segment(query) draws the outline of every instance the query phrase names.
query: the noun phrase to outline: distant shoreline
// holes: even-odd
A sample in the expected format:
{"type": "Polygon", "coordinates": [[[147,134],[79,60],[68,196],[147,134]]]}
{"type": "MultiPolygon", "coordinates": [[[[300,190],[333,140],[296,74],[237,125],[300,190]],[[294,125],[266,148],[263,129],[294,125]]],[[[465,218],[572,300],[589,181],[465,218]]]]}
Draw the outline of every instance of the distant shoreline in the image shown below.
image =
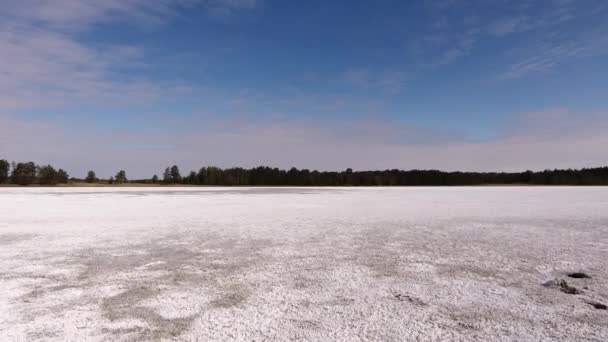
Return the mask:
{"type": "Polygon", "coordinates": [[[281,186],[324,187],[343,186],[347,187],[370,186],[529,186],[549,185],[576,186],[608,185],[608,166],[592,168],[574,169],[557,169],[540,171],[508,172],[477,172],[426,170],[415,169],[409,170],[401,170],[397,169],[369,171],[357,171],[350,168],[342,171],[321,171],[295,168],[283,169],[261,166],[247,169],[238,167],[224,169],[212,166],[202,167],[196,171],[192,170],[183,175],[177,165],[166,167],[160,177],[155,174],[149,178],[128,177],[126,170],[121,170],[109,178],[99,178],[94,170],[89,170],[84,177],[70,177],[66,171],[60,168],[56,169],[50,165],[38,165],[33,162],[10,162],[0,159],[0,184],[12,184],[26,186],[107,187],[111,186],[132,187],[158,187],[181,186],[193,187],[202,186],[269,186],[274,187],[281,186]]]}

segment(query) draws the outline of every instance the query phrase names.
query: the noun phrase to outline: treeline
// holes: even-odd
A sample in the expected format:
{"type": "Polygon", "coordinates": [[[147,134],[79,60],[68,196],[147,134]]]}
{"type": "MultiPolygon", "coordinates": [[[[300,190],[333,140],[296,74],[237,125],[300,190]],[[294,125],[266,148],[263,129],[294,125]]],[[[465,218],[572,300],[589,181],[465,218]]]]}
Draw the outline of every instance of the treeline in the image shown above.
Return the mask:
{"type": "MultiPolygon", "coordinates": [[[[154,174],[153,178],[128,180],[125,170],[121,170],[114,176],[108,179],[98,179],[94,171],[89,171],[84,179],[73,178],[69,181],[78,182],[113,184],[133,183],[226,186],[430,186],[434,185],[441,186],[508,184],[535,185],[608,185],[608,167],[578,169],[515,172],[446,172],[435,170],[414,170],[354,171],[350,169],[339,172],[333,172],[291,168],[287,170],[267,167],[222,169],[217,167],[205,167],[182,175],[177,165],[165,168],[161,178],[154,174]]],[[[51,165],[39,166],[32,162],[22,163],[9,163],[5,160],[0,160],[0,183],[12,183],[22,185],[34,184],[51,185],[68,182],[68,174],[62,169],[55,170],[51,165]]]]}
{"type": "Polygon", "coordinates": [[[135,182],[150,183],[195,185],[250,186],[278,186],[282,185],[301,186],[380,186],[469,185],[511,184],[546,185],[608,185],[608,167],[582,169],[578,170],[548,170],[537,172],[530,171],[509,173],[481,172],[446,172],[435,170],[414,170],[354,171],[350,169],[340,172],[312,171],[305,169],[300,170],[293,168],[288,170],[266,167],[258,167],[250,169],[240,168],[233,168],[223,169],[215,167],[203,167],[198,172],[192,171],[185,176],[181,175],[178,166],[174,165],[165,169],[161,180],[155,175],[150,179],[140,179],[135,182]]]}
{"type": "Polygon", "coordinates": [[[56,169],[50,165],[37,165],[33,162],[10,163],[5,160],[0,160],[0,183],[11,183],[19,185],[39,184],[44,185],[54,185],[68,182],[70,176],[62,169],[56,169]]]}
{"type": "Polygon", "coordinates": [[[119,184],[128,183],[128,179],[124,170],[120,170],[116,175],[106,180],[98,179],[94,171],[89,171],[85,179],[74,178],[70,178],[67,172],[61,168],[56,169],[51,165],[38,165],[33,162],[12,162],[10,163],[6,160],[0,158],[0,184],[30,185],[34,184],[43,185],[49,185],[66,184],[70,182],[80,182],[85,181],[89,183],[96,183],[119,184]]]}

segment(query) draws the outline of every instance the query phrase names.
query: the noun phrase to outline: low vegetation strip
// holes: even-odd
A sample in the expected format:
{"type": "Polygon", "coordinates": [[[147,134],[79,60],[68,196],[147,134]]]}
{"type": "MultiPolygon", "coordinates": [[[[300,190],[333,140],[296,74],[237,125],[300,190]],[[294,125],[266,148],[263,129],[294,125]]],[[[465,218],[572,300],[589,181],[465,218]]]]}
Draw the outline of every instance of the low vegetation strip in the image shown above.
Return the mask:
{"type": "Polygon", "coordinates": [[[350,168],[343,171],[322,171],[292,168],[288,170],[263,166],[248,169],[239,167],[223,169],[211,166],[189,172],[187,176],[182,176],[177,165],[166,168],[161,178],[154,174],[151,178],[128,180],[126,171],[120,170],[112,177],[100,180],[92,169],[84,179],[75,177],[69,178],[67,172],[49,165],[39,166],[33,162],[17,163],[0,160],[0,184],[30,185],[34,184],[47,185],[88,183],[92,185],[99,184],[165,184],[227,186],[448,186],[471,185],[608,185],[608,167],[535,171],[515,172],[448,172],[436,170],[400,170],[396,169],[379,171],[354,171],[350,168]]]}

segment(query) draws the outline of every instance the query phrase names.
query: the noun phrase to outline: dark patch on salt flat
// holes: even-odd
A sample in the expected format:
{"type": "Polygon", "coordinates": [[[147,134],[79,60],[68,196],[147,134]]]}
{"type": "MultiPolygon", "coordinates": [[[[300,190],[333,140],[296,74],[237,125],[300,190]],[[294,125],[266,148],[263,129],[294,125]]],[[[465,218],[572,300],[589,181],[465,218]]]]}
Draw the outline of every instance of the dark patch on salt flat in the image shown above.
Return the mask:
{"type": "Polygon", "coordinates": [[[560,287],[560,291],[561,291],[567,294],[581,294],[582,292],[576,288],[575,287],[565,284],[561,286],[560,287]]]}
{"type": "Polygon", "coordinates": [[[226,294],[220,298],[212,301],[210,303],[212,307],[221,308],[228,308],[232,307],[237,306],[242,303],[247,299],[247,295],[243,293],[239,292],[232,292],[226,294]]]}
{"type": "Polygon", "coordinates": [[[572,273],[568,273],[567,276],[571,278],[580,279],[587,279],[591,278],[590,276],[585,273],[581,272],[574,272],[572,273]]]}
{"type": "Polygon", "coordinates": [[[423,306],[426,305],[423,301],[419,299],[409,295],[398,293],[396,294],[394,294],[394,298],[398,300],[398,301],[407,302],[411,303],[411,304],[423,306]]]}
{"type": "Polygon", "coordinates": [[[140,305],[141,302],[147,299],[156,297],[161,292],[157,287],[137,286],[131,288],[124,292],[110,297],[104,298],[101,303],[101,308],[105,317],[111,321],[121,321],[131,319],[139,319],[148,323],[149,327],[133,329],[104,329],[104,333],[110,333],[117,335],[129,334],[135,332],[139,333],[137,340],[151,340],[174,339],[189,328],[196,315],[181,318],[169,319],[163,317],[150,308],[140,305]]]}
{"type": "Polygon", "coordinates": [[[568,294],[580,294],[583,292],[581,291],[575,287],[570,285],[563,279],[555,279],[544,283],[542,285],[546,287],[559,289],[560,291],[565,293],[568,294]]]}
{"type": "Polygon", "coordinates": [[[596,309],[601,310],[607,310],[608,308],[606,305],[598,302],[589,301],[586,303],[592,306],[596,309]]]}

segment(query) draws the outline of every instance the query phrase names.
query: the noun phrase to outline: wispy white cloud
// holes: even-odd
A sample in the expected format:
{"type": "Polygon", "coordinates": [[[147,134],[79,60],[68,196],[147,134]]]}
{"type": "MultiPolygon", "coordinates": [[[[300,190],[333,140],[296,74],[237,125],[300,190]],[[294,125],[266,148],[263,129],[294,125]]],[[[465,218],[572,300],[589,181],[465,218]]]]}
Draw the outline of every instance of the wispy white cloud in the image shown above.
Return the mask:
{"type": "Polygon", "coordinates": [[[578,38],[557,38],[553,40],[540,42],[524,51],[523,56],[519,61],[510,65],[507,70],[500,75],[503,79],[515,79],[524,77],[533,74],[548,72],[562,64],[581,60],[585,58],[608,55],[608,37],[603,33],[593,32],[595,33],[587,32],[577,35],[578,38]]]}
{"type": "Polygon", "coordinates": [[[509,65],[507,71],[502,73],[501,78],[510,79],[522,78],[534,74],[548,72],[565,63],[581,60],[585,58],[599,56],[608,53],[608,41],[606,37],[608,29],[603,20],[597,21],[608,13],[606,3],[592,0],[586,1],[555,0],[547,2],[546,9],[535,16],[525,15],[519,15],[508,17],[501,21],[496,21],[490,28],[490,33],[499,37],[514,34],[523,34],[523,41],[516,46],[517,53],[512,54],[517,60],[509,65]]]}
{"type": "Polygon", "coordinates": [[[0,6],[0,49],[2,56],[0,71],[0,111],[26,107],[45,106],[69,102],[84,101],[90,104],[103,102],[151,100],[176,85],[153,82],[142,77],[127,76],[123,71],[138,67],[146,66],[145,51],[141,46],[129,45],[92,45],[79,39],[80,34],[102,23],[120,21],[128,27],[139,26],[156,26],[175,19],[183,9],[195,6],[205,6],[235,11],[253,8],[257,3],[253,0],[160,0],[156,1],[138,0],[108,0],[98,1],[76,0],[61,1],[43,0],[23,0],[8,6],[0,6]]]}
{"type": "Polygon", "coordinates": [[[547,71],[569,60],[603,54],[603,38],[608,32],[608,27],[604,24],[580,26],[593,20],[597,20],[608,12],[608,5],[604,1],[592,0],[581,1],[561,0],[526,1],[490,1],[475,0],[459,1],[446,0],[437,2],[429,2],[429,16],[436,19],[430,21],[425,32],[420,33],[421,39],[411,39],[409,43],[411,49],[424,66],[441,66],[451,64],[484,48],[484,44],[508,39],[508,46],[515,51],[527,51],[519,56],[506,49],[494,52],[504,53],[504,57],[512,61],[502,78],[519,78],[530,74],[547,71]],[[559,35],[563,32],[570,32],[569,36],[559,35]]]}
{"type": "Polygon", "coordinates": [[[55,30],[74,30],[111,20],[123,20],[128,18],[149,23],[155,23],[174,13],[173,6],[173,1],[145,1],[137,0],[127,1],[113,0],[93,1],[73,0],[63,1],[41,0],[26,0],[17,2],[12,6],[4,6],[0,12],[3,17],[14,21],[13,23],[19,27],[33,25],[46,27],[55,30]]]}
{"type": "Polygon", "coordinates": [[[531,28],[529,22],[529,17],[525,16],[515,16],[511,17],[501,18],[491,23],[488,28],[489,33],[495,36],[500,37],[506,36],[515,33],[526,31],[531,28]]]}
{"type": "Polygon", "coordinates": [[[212,15],[216,17],[223,18],[228,17],[238,12],[245,10],[250,10],[255,8],[259,6],[260,0],[208,0],[204,2],[206,6],[212,15]]]}
{"type": "Polygon", "coordinates": [[[113,80],[111,75],[113,69],[137,61],[141,53],[139,47],[127,46],[112,46],[104,52],[87,46],[64,34],[30,27],[26,29],[5,29],[0,31],[0,49],[3,55],[3,62],[0,66],[0,91],[2,96],[13,100],[3,102],[1,109],[29,106],[45,105],[72,100],[101,100],[118,96],[137,98],[153,96],[153,85],[141,80],[113,80]]]}
{"type": "Polygon", "coordinates": [[[423,62],[424,65],[431,66],[440,66],[450,64],[460,58],[469,54],[475,46],[479,38],[477,32],[473,31],[468,32],[442,35],[431,37],[426,37],[427,41],[432,42],[434,41],[437,44],[436,49],[432,56],[423,62]]]}
{"type": "Polygon", "coordinates": [[[198,6],[202,6],[212,11],[234,12],[253,9],[258,5],[260,0],[156,0],[152,1],[146,0],[101,0],[97,1],[75,0],[56,1],[52,0],[22,0],[7,6],[1,6],[0,11],[0,16],[14,20],[16,24],[45,26],[55,29],[78,29],[100,23],[116,21],[126,21],[131,24],[144,25],[154,25],[164,23],[177,17],[181,12],[198,6]]]}
{"type": "Polygon", "coordinates": [[[407,79],[407,75],[404,71],[396,70],[383,70],[379,71],[371,68],[354,68],[345,71],[340,77],[343,82],[351,86],[357,87],[370,90],[379,90],[387,95],[396,95],[402,92],[405,87],[407,79]]]}
{"type": "Polygon", "coordinates": [[[545,31],[545,33],[550,33],[564,24],[587,16],[593,14],[601,8],[601,4],[594,0],[588,0],[582,7],[579,1],[563,0],[543,0],[545,1],[529,2],[508,3],[503,13],[499,13],[485,26],[485,31],[492,36],[501,37],[533,31],[545,31]]]}

